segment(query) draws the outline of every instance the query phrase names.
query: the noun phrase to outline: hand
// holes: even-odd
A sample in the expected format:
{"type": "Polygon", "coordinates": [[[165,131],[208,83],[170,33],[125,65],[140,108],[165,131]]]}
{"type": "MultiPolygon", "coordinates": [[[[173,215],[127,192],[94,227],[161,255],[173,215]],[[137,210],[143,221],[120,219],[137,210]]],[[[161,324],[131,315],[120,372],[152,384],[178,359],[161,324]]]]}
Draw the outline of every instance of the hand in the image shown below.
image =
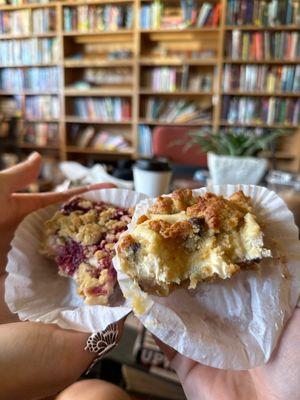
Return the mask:
{"type": "Polygon", "coordinates": [[[246,371],[229,371],[209,367],[193,361],[183,356],[159,341],[157,342],[161,349],[167,356],[171,362],[172,368],[176,371],[184,390],[188,400],[298,400],[300,391],[300,309],[296,309],[292,317],[284,331],[279,343],[270,360],[266,365],[246,371]]]}
{"type": "Polygon", "coordinates": [[[84,192],[88,190],[113,187],[109,184],[103,184],[78,188],[62,193],[23,194],[14,192],[23,188],[36,179],[39,173],[41,158],[38,153],[34,153],[24,162],[12,168],[0,172],[0,271],[0,322],[0,365],[1,387],[0,399],[15,400],[37,399],[54,394],[73,382],[85,371],[95,356],[84,349],[89,334],[60,329],[58,326],[27,322],[11,322],[18,321],[17,315],[12,315],[5,304],[4,296],[5,266],[10,245],[15,229],[25,216],[36,209],[58,202],[64,201],[73,196],[84,192]]]}

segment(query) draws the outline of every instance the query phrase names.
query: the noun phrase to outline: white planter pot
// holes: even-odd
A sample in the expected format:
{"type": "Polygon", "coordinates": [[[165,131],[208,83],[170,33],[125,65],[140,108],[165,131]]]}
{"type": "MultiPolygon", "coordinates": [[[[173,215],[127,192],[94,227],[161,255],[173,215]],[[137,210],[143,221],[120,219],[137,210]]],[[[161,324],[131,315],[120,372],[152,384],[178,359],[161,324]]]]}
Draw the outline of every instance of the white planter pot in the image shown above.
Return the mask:
{"type": "Polygon", "coordinates": [[[258,184],[263,177],[267,169],[268,164],[267,160],[253,157],[238,157],[218,155],[212,153],[208,153],[208,166],[213,184],[258,184]]]}

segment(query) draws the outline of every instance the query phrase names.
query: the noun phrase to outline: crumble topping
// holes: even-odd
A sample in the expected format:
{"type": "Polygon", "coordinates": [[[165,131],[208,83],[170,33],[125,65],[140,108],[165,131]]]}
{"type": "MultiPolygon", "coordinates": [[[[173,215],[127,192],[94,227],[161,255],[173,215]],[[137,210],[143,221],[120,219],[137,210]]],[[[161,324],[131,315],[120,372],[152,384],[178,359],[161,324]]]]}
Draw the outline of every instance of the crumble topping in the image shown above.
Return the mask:
{"type": "Polygon", "coordinates": [[[75,280],[78,288],[78,293],[83,296],[87,304],[107,304],[116,283],[116,273],[112,264],[112,259],[115,254],[114,247],[121,233],[126,230],[131,219],[132,211],[100,202],[94,202],[77,197],[62,205],[52,218],[44,223],[44,236],[40,252],[50,258],[56,261],[60,275],[71,277],[75,280]]]}

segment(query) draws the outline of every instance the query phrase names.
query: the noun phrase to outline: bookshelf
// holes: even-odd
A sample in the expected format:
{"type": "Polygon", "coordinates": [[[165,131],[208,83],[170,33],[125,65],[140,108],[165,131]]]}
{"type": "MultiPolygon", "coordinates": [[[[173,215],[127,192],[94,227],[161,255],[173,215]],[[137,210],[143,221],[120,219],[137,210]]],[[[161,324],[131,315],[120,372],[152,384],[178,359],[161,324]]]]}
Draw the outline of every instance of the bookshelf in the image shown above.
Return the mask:
{"type": "MultiPolygon", "coordinates": [[[[292,133],[281,141],[275,154],[280,168],[296,172],[300,170],[300,131],[299,127],[300,101],[300,18],[296,10],[297,1],[287,0],[274,1],[248,0],[195,0],[191,2],[176,0],[105,0],[51,1],[47,3],[28,3],[24,0],[20,0],[14,4],[0,4],[0,101],[11,96],[16,99],[21,117],[21,126],[18,145],[23,153],[35,149],[56,155],[61,160],[76,158],[83,160],[89,157],[106,160],[149,155],[149,142],[144,149],[139,144],[145,135],[148,139],[156,126],[179,126],[194,129],[205,127],[215,131],[222,129],[247,129],[254,133],[262,129],[285,129],[292,133]]],[[[263,156],[272,157],[272,153],[266,152],[263,156]]]]}

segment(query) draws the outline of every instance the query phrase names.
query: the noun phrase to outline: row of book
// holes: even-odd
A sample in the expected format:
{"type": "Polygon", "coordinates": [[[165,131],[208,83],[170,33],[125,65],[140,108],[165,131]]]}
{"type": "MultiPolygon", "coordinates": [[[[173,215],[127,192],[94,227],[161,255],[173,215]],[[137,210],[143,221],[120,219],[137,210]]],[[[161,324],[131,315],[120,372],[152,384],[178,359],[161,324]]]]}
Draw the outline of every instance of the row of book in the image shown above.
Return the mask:
{"type": "Polygon", "coordinates": [[[200,107],[198,103],[194,101],[182,100],[166,100],[159,98],[154,97],[150,97],[145,100],[145,118],[152,120],[157,120],[168,123],[169,122],[185,123],[188,122],[200,122],[211,119],[212,113],[211,106],[200,107]]]}
{"type": "Polygon", "coordinates": [[[231,33],[229,33],[225,42],[226,56],[235,60],[256,60],[258,61],[266,59],[291,60],[297,59],[300,55],[300,34],[298,31],[292,32],[243,32],[239,30],[236,30],[231,33]]]}
{"type": "Polygon", "coordinates": [[[99,30],[100,31],[115,31],[119,29],[131,29],[133,25],[133,10],[132,5],[81,5],[83,6],[69,7],[64,7],[64,27],[65,31],[78,31],[82,32],[99,30]]]}
{"type": "Polygon", "coordinates": [[[272,97],[272,98],[266,98],[236,97],[224,96],[222,111],[222,119],[230,123],[242,123],[246,124],[257,123],[262,123],[270,125],[275,124],[290,124],[296,126],[298,126],[300,122],[300,99],[284,99],[272,97]]]}
{"type": "Polygon", "coordinates": [[[227,0],[227,24],[232,25],[255,25],[274,26],[284,24],[300,24],[300,13],[299,11],[300,5],[298,0],[273,0],[269,1],[261,0],[227,0]]]}
{"type": "Polygon", "coordinates": [[[0,34],[24,35],[29,34],[40,34],[55,31],[56,27],[56,14],[54,8],[43,8],[39,9],[32,9],[34,10],[25,9],[14,11],[0,11],[0,34]]]}
{"type": "Polygon", "coordinates": [[[226,91],[234,90],[247,91],[259,91],[271,93],[276,92],[292,92],[294,93],[299,92],[300,97],[300,65],[294,66],[278,66],[256,65],[248,65],[244,66],[230,65],[226,64],[224,68],[223,79],[223,90],[226,91]]]}
{"type": "Polygon", "coordinates": [[[156,67],[149,69],[145,70],[144,76],[144,80],[146,87],[151,87],[152,90],[161,91],[172,92],[177,90],[206,91],[210,91],[212,87],[212,82],[213,78],[212,74],[203,72],[190,72],[190,66],[185,64],[182,68],[168,67],[156,67]]]}
{"type": "Polygon", "coordinates": [[[127,67],[116,67],[114,68],[87,68],[84,70],[84,74],[83,78],[85,82],[88,82],[91,86],[110,85],[128,85],[132,84],[132,69],[127,67]]]}
{"type": "Polygon", "coordinates": [[[125,151],[130,149],[130,143],[126,140],[122,134],[116,134],[102,129],[98,130],[93,126],[83,127],[77,124],[73,124],[71,127],[71,130],[68,136],[70,144],[83,148],[87,147],[91,147],[99,150],[118,151],[125,151]]]}
{"type": "Polygon", "coordinates": [[[31,119],[59,119],[59,98],[56,96],[46,95],[44,96],[30,96],[26,98],[25,107],[25,114],[26,118],[31,119]]]}
{"type": "Polygon", "coordinates": [[[17,6],[22,5],[27,3],[29,4],[33,3],[42,4],[46,4],[50,2],[54,1],[56,0],[25,0],[27,1],[21,0],[0,0],[0,5],[10,5],[17,6]]]}
{"type": "Polygon", "coordinates": [[[40,91],[51,91],[58,90],[59,84],[59,76],[57,67],[34,67],[32,68],[4,68],[0,70],[0,90],[6,91],[21,92],[25,90],[40,91]]]}
{"type": "Polygon", "coordinates": [[[59,51],[57,39],[43,38],[31,38],[33,39],[13,40],[0,40],[0,62],[1,66],[22,66],[40,64],[56,63],[58,60],[59,51]]]}
{"type": "Polygon", "coordinates": [[[152,133],[150,127],[146,125],[139,125],[138,132],[138,141],[137,145],[138,149],[138,154],[142,155],[143,156],[148,157],[152,156],[152,133]]]}
{"type": "Polygon", "coordinates": [[[221,12],[221,3],[213,4],[208,2],[204,2],[199,6],[197,2],[193,0],[180,0],[180,7],[176,4],[166,4],[159,0],[155,0],[149,4],[144,4],[141,6],[140,17],[140,25],[142,29],[177,28],[183,29],[189,27],[218,26],[221,12]]]}
{"type": "Polygon", "coordinates": [[[131,103],[129,99],[116,97],[107,97],[103,98],[78,98],[74,100],[74,107],[75,115],[83,118],[87,118],[96,119],[104,121],[114,121],[119,122],[129,120],[131,117],[131,103]]]}
{"type": "Polygon", "coordinates": [[[22,137],[22,142],[41,146],[54,145],[58,145],[58,123],[27,123],[24,130],[22,137]]]}

